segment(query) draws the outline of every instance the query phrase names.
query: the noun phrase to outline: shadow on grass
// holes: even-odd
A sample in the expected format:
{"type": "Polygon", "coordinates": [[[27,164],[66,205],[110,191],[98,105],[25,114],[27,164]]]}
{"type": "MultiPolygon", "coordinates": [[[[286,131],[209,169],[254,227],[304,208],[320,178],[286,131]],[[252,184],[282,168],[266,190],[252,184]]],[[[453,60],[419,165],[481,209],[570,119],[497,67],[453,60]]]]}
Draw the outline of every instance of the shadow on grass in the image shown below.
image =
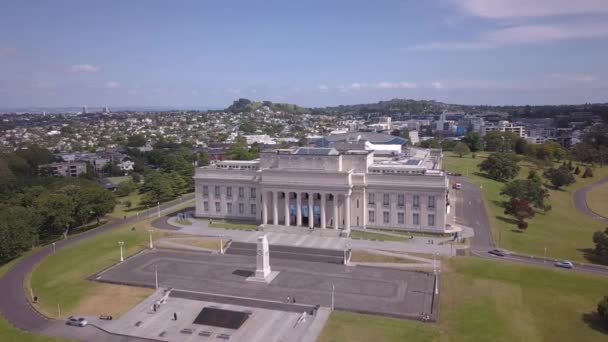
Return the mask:
{"type": "Polygon", "coordinates": [[[608,335],[608,322],[598,315],[597,312],[589,312],[583,314],[582,317],[583,322],[591,328],[597,331],[608,335]]]}
{"type": "Polygon", "coordinates": [[[496,216],[497,219],[506,223],[514,225],[517,225],[518,221],[515,219],[503,216],[496,216]]]}

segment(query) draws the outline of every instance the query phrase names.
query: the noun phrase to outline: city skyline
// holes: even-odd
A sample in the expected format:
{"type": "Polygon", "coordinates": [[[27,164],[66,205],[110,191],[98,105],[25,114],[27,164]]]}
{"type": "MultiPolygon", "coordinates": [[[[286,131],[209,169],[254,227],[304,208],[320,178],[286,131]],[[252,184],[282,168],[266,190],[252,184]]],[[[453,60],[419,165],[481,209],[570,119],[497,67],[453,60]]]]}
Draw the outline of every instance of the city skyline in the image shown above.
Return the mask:
{"type": "Polygon", "coordinates": [[[590,102],[606,102],[605,91],[608,87],[608,20],[608,3],[594,0],[571,1],[511,1],[439,0],[422,4],[414,1],[386,1],[380,7],[360,1],[310,2],[299,4],[276,2],[238,2],[207,3],[186,1],[176,4],[148,1],[144,9],[138,2],[82,3],[75,1],[62,1],[51,4],[3,4],[0,25],[0,102],[2,107],[61,107],[65,106],[126,107],[225,108],[237,97],[293,103],[308,107],[373,102],[394,98],[433,99],[442,102],[464,104],[570,104],[590,102]]]}

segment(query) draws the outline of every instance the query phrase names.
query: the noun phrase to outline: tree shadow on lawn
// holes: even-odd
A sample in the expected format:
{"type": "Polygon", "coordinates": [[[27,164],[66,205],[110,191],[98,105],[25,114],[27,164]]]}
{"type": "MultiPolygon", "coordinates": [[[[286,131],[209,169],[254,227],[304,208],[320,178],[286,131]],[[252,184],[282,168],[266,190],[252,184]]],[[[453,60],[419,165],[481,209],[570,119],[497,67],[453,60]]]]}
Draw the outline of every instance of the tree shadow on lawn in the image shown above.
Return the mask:
{"type": "Polygon", "coordinates": [[[518,221],[515,219],[503,216],[496,216],[497,219],[506,223],[514,225],[517,225],[518,221]]]}
{"type": "Polygon", "coordinates": [[[583,322],[591,328],[604,334],[608,334],[608,322],[603,319],[594,311],[586,313],[582,314],[582,318],[583,322]]]}

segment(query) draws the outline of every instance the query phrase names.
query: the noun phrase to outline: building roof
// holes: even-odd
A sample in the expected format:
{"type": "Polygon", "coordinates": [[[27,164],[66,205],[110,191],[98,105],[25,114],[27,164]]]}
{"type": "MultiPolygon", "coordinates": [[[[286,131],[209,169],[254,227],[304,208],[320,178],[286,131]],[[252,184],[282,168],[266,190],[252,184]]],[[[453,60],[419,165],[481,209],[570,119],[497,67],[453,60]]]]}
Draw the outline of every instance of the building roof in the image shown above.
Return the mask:
{"type": "Polygon", "coordinates": [[[301,155],[339,155],[339,153],[336,149],[332,148],[324,148],[304,147],[300,147],[292,154],[301,155]]]}
{"type": "Polygon", "coordinates": [[[397,136],[386,134],[371,132],[352,132],[348,133],[338,134],[333,134],[323,138],[327,143],[336,142],[354,142],[363,140],[375,144],[396,144],[401,145],[407,142],[407,139],[397,136]]]}

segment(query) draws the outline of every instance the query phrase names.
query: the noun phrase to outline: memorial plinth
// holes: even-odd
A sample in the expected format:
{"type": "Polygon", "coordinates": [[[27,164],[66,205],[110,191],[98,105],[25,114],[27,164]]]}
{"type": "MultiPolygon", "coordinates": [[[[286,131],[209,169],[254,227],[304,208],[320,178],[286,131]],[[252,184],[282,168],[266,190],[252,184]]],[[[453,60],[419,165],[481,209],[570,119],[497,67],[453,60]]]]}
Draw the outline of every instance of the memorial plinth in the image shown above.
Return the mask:
{"type": "Polygon", "coordinates": [[[269,283],[278,275],[279,271],[272,271],[270,266],[269,259],[269,246],[268,241],[266,235],[262,235],[258,237],[256,253],[256,267],[255,276],[249,277],[248,276],[247,281],[253,281],[258,282],[269,283]]]}

